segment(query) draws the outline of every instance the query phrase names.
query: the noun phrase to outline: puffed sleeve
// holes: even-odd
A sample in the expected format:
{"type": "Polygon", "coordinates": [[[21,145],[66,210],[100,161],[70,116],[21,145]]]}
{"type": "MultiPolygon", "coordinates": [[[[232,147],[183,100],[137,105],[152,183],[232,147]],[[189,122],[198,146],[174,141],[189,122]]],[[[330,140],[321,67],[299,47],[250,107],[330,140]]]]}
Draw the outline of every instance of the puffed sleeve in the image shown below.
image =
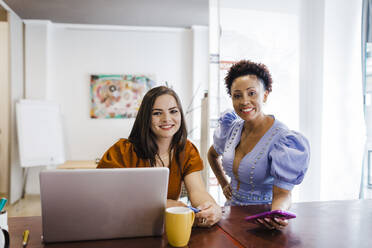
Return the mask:
{"type": "Polygon", "coordinates": [[[310,154],[310,146],[308,140],[304,136],[299,133],[292,131],[285,131],[278,140],[273,146],[273,149],[269,153],[269,161],[271,161],[271,174],[274,178],[274,185],[283,189],[290,190],[296,185],[301,183],[307,170],[309,162],[310,154]]]}
{"type": "Polygon", "coordinates": [[[213,146],[216,152],[220,155],[222,154],[225,148],[225,144],[231,132],[234,122],[239,118],[233,110],[228,110],[223,113],[222,114],[218,121],[218,127],[215,129],[213,137],[213,146]]]}

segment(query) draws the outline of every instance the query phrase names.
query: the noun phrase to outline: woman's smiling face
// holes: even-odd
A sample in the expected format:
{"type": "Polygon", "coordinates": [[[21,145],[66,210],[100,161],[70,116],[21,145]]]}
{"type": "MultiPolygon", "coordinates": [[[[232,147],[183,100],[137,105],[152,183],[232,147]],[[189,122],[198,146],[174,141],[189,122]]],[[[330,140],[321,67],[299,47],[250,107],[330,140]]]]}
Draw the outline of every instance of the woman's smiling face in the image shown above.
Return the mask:
{"type": "Polygon", "coordinates": [[[233,82],[231,88],[231,94],[233,105],[235,111],[243,120],[248,121],[253,121],[258,117],[262,117],[264,114],[262,109],[264,102],[266,102],[269,93],[264,87],[260,80],[254,75],[246,75],[236,78],[233,82]]]}
{"type": "Polygon", "coordinates": [[[156,97],[153,107],[152,112],[151,131],[155,134],[157,138],[172,138],[175,133],[179,130],[181,123],[181,114],[179,108],[175,99],[172,95],[166,94],[156,97]]]}

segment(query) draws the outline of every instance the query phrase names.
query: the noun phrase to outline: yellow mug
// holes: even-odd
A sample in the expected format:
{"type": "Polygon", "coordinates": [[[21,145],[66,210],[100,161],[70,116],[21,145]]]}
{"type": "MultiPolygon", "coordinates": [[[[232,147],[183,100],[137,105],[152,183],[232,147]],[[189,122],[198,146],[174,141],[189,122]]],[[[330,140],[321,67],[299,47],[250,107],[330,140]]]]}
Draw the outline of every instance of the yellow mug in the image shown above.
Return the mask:
{"type": "Polygon", "coordinates": [[[178,247],[182,247],[187,245],[189,241],[193,224],[195,217],[194,212],[190,209],[186,207],[171,207],[166,209],[165,218],[166,219],[165,223],[166,231],[168,242],[171,246],[178,247]]]}

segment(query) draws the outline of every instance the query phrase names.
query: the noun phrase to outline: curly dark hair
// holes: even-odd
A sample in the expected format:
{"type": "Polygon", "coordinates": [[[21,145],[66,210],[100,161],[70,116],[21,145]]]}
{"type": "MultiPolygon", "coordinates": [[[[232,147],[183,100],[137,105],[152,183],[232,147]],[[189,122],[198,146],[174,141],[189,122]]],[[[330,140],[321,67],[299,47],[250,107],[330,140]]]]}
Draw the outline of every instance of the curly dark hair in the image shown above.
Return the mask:
{"type": "Polygon", "coordinates": [[[256,63],[249,60],[242,60],[232,65],[232,66],[229,70],[226,77],[225,78],[225,85],[227,89],[228,94],[231,96],[231,87],[234,80],[239,77],[249,75],[253,75],[257,76],[257,78],[261,80],[266,91],[270,92],[272,91],[272,78],[267,66],[261,63],[256,63]]]}

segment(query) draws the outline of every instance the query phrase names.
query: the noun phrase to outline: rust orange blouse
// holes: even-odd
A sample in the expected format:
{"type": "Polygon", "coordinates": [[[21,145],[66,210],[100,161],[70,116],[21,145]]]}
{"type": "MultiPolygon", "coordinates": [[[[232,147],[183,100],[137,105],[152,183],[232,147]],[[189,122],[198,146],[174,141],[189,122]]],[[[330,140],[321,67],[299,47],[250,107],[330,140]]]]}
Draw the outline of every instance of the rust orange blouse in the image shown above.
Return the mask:
{"type": "MultiPolygon", "coordinates": [[[[181,165],[178,164],[174,155],[169,166],[170,171],[169,175],[168,192],[168,199],[178,200],[181,189],[181,184],[185,176],[193,172],[199,171],[203,169],[203,162],[196,147],[188,140],[187,140],[184,151],[180,155],[180,161],[181,165]]],[[[123,168],[146,167],[150,167],[149,160],[145,160],[138,157],[134,150],[134,147],[130,141],[126,139],[121,139],[107,150],[101,159],[97,167],[98,168],[123,168]]]]}

